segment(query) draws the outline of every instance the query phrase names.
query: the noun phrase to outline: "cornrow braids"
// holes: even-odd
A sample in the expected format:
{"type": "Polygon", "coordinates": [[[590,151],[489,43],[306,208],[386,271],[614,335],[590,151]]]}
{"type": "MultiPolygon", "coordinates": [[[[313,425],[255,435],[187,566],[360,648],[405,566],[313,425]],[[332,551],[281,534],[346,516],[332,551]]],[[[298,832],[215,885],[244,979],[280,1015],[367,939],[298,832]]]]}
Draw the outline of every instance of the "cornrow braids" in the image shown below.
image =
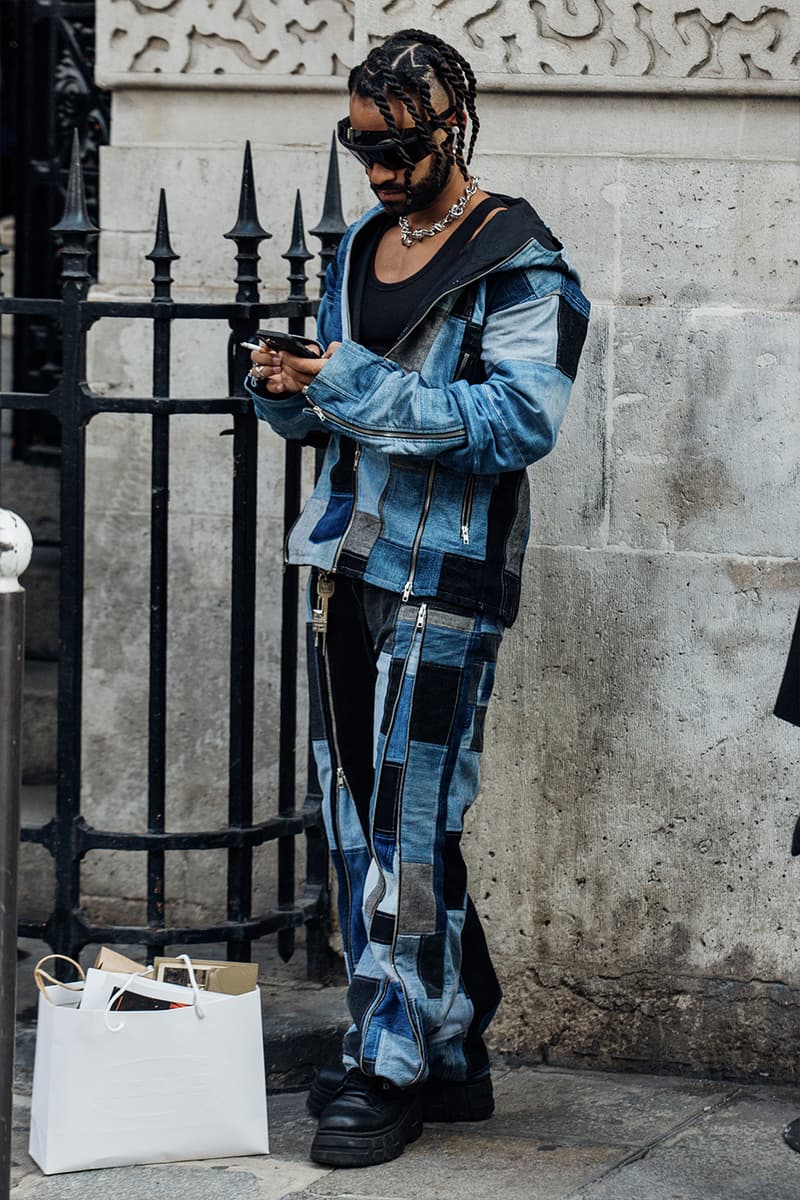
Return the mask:
{"type": "MultiPolygon", "coordinates": [[[[370,97],[374,102],[385,121],[388,129],[398,147],[401,157],[405,161],[404,182],[406,189],[410,187],[414,164],[407,154],[400,137],[400,133],[387,98],[387,92],[398,97],[413,119],[416,114],[410,99],[396,82],[386,73],[391,69],[387,59],[387,65],[381,73],[387,78],[384,89],[376,89],[370,93],[370,97]]],[[[431,153],[435,150],[435,145],[430,137],[423,132],[423,137],[431,153]]]]}
{"type": "MultiPolygon", "coordinates": [[[[347,90],[375,103],[385,120],[390,133],[400,147],[399,131],[389,108],[387,97],[399,99],[415,123],[422,114],[430,128],[420,127],[419,131],[432,154],[438,147],[428,129],[445,128],[452,136],[452,155],[465,180],[470,176],[467,165],[471,160],[480,125],[476,109],[476,80],[470,64],[456,49],[435,35],[414,28],[399,32],[371,51],[365,60],[350,72],[347,90]],[[456,111],[456,127],[449,127],[441,119],[434,106],[431,85],[436,80],[448,94],[456,111]],[[471,125],[469,145],[465,155],[467,118],[471,125]]],[[[413,168],[412,164],[406,164],[406,187],[413,168]]]]}

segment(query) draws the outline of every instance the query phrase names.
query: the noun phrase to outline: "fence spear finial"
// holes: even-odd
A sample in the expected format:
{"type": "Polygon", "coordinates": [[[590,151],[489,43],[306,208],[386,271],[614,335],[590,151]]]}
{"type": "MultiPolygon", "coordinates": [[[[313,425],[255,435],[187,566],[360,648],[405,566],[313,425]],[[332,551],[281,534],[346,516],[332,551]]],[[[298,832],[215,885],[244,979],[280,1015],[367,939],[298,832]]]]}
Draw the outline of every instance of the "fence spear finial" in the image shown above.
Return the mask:
{"type": "Polygon", "coordinates": [[[154,272],[152,278],[154,286],[154,299],[170,299],[170,288],[172,281],[170,270],[171,263],[181,257],[171,247],[168,223],[165,188],[160,189],[155,243],[153,249],[145,257],[154,263],[154,272]]]}
{"type": "Polygon", "coordinates": [[[328,266],[335,256],[340,240],[347,229],[342,210],[341,191],[336,144],[336,136],[334,132],[331,141],[325,197],[322,216],[316,227],[309,232],[321,241],[320,257],[321,261],[320,282],[320,296],[325,292],[325,274],[328,266]]]}
{"type": "Polygon", "coordinates": [[[88,268],[89,238],[100,233],[87,213],[78,133],[76,128],[73,133],[70,168],[64,210],[61,220],[50,228],[52,232],[60,236],[63,245],[61,279],[64,285],[71,282],[77,286],[79,295],[85,294],[90,278],[88,268]]]}
{"type": "Polygon", "coordinates": [[[60,221],[51,228],[52,232],[89,235],[100,232],[89,217],[86,205],[78,132],[75,128],[73,134],[70,165],[64,210],[60,221]]]}
{"type": "Polygon", "coordinates": [[[237,301],[257,301],[259,277],[256,270],[258,259],[258,246],[261,240],[271,238],[271,234],[264,230],[259,221],[252,163],[251,145],[248,139],[246,143],[240,193],[239,210],[236,225],[223,237],[235,241],[238,252],[236,258],[240,268],[235,280],[239,286],[237,293],[237,301]]]}
{"type": "Polygon", "coordinates": [[[282,257],[288,261],[290,266],[290,273],[288,277],[290,285],[289,300],[306,300],[306,291],[307,277],[304,264],[315,256],[308,249],[305,238],[301,194],[297,188],[294,210],[291,240],[291,245],[282,257]]]}

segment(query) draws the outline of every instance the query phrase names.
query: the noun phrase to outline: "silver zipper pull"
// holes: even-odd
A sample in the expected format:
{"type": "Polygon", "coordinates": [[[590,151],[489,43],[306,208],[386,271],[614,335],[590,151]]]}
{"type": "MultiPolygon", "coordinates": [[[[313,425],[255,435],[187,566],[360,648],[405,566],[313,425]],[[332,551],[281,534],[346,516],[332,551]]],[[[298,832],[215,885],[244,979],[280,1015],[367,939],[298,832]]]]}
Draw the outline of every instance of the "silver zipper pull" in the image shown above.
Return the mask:
{"type": "Polygon", "coordinates": [[[408,580],[404,587],[402,595],[402,602],[408,602],[411,595],[412,589],[412,580],[408,580]]]}
{"type": "Polygon", "coordinates": [[[354,456],[353,467],[353,472],[357,471],[362,451],[361,445],[357,445],[354,456]]]}
{"type": "Polygon", "coordinates": [[[469,526],[465,524],[461,526],[461,539],[464,544],[469,544],[469,526]]]}
{"type": "Polygon", "coordinates": [[[322,421],[327,420],[326,415],[321,408],[317,405],[310,403],[308,409],[304,410],[312,412],[322,421]]]}
{"type": "Polygon", "coordinates": [[[345,785],[345,778],[344,771],[342,767],[338,767],[336,772],[337,784],[337,788],[342,789],[345,785]]]}
{"type": "Polygon", "coordinates": [[[427,604],[423,603],[419,608],[416,626],[417,631],[421,631],[424,627],[426,619],[427,609],[427,604]]]}

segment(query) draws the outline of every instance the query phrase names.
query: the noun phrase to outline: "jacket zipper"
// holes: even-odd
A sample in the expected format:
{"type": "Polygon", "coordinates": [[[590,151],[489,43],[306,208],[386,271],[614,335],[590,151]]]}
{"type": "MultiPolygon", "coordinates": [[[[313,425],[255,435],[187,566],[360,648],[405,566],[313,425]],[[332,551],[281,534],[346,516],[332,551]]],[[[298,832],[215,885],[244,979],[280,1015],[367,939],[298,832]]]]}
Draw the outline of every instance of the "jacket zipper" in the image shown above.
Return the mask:
{"type": "Polygon", "coordinates": [[[341,537],[332,564],[331,571],[335,572],[340,557],[347,537],[351,529],[356,515],[358,496],[358,480],[359,482],[358,470],[362,449],[361,445],[357,444],[355,450],[352,471],[353,469],[353,503],[351,513],[344,532],[341,537]]]}
{"type": "Polygon", "coordinates": [[[470,539],[469,534],[475,486],[475,474],[470,474],[467,481],[461,515],[461,539],[464,544],[469,544],[470,539]]]}
{"type": "Polygon", "coordinates": [[[412,547],[409,575],[402,594],[402,601],[407,603],[411,595],[415,573],[419,548],[424,527],[430,507],[436,464],[436,460],[431,460],[428,471],[425,497],[422,511],[412,547]]]}
{"type": "Polygon", "coordinates": [[[329,414],[318,405],[312,403],[303,411],[312,412],[322,421],[332,418],[339,425],[355,433],[419,440],[449,440],[456,436],[465,434],[466,430],[464,426],[455,427],[451,429],[434,433],[421,433],[417,431],[368,427],[348,421],[337,414],[329,414]]]}

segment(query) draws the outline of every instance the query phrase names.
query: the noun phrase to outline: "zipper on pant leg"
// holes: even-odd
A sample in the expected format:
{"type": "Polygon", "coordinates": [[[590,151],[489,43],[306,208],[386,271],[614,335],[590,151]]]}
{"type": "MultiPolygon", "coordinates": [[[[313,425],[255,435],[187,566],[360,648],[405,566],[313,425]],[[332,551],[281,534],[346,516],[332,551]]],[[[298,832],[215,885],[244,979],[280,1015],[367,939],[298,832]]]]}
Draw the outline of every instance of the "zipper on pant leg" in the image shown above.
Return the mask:
{"type": "MultiPolygon", "coordinates": [[[[339,855],[346,884],[348,901],[348,913],[351,917],[353,905],[352,885],[345,852],[342,845],[341,830],[339,819],[339,807],[341,791],[346,788],[350,792],[342,764],[334,702],[327,639],[323,638],[320,654],[323,664],[323,672],[331,732],[331,749],[333,754],[335,799],[332,805],[332,813],[339,855]]],[[[355,966],[350,953],[346,948],[346,956],[349,966],[349,977],[354,973],[355,966]]]]}
{"type": "Polygon", "coordinates": [[[367,1029],[374,1013],[382,1002],[388,990],[389,982],[388,977],[384,978],[377,995],[368,1008],[363,1018],[360,1031],[361,1037],[361,1046],[358,1058],[358,1064],[360,1069],[364,1072],[364,1055],[365,1049],[364,1040],[365,1042],[364,1033],[367,1029]]]}
{"type": "MultiPolygon", "coordinates": [[[[411,1011],[411,1006],[406,988],[396,967],[395,958],[399,921],[401,896],[401,878],[400,829],[402,814],[402,794],[408,754],[407,748],[403,768],[403,779],[400,784],[398,809],[395,828],[395,850],[398,879],[396,894],[397,898],[393,938],[389,951],[390,963],[402,995],[407,1018],[417,1046],[420,1063],[420,1074],[424,1066],[425,1056],[424,1044],[411,1011]]],[[[419,641],[421,655],[421,647],[427,620],[427,602],[420,605],[408,650],[405,656],[401,679],[384,743],[384,758],[398,710],[402,687],[415,646],[419,641]]],[[[370,1018],[382,998],[384,992],[371,1008],[370,1018]]],[[[364,1048],[362,1039],[360,1063],[363,1070],[363,1056],[364,1048]]],[[[376,773],[376,779],[383,768],[383,759],[376,773]]],[[[414,688],[416,684],[416,672],[415,671],[414,688]]],[[[413,706],[413,688],[411,702],[413,706]]]]}
{"type": "MultiPolygon", "coordinates": [[[[416,686],[427,619],[427,603],[422,603],[419,608],[408,659],[418,637],[420,646],[411,699],[411,706],[413,710],[413,693],[416,686]]],[[[424,1066],[425,1056],[424,1045],[412,1015],[410,1001],[405,987],[401,980],[400,985],[407,1017],[415,1038],[420,1058],[420,1074],[424,1066]]],[[[395,963],[395,953],[398,934],[401,899],[402,869],[398,873],[397,900],[397,913],[390,952],[390,959],[395,972],[400,980],[395,963]]],[[[402,799],[408,756],[407,747],[399,791],[396,831],[396,843],[398,858],[400,843],[400,830],[402,815],[402,799]]]]}

